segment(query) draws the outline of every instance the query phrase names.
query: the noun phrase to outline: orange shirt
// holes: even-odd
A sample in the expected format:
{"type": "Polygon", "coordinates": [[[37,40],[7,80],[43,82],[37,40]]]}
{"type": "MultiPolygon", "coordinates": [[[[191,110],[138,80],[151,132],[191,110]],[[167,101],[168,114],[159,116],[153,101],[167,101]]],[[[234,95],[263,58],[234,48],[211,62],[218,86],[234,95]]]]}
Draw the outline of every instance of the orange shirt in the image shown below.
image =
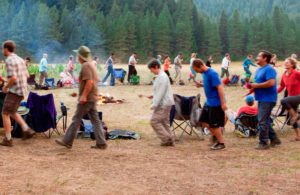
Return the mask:
{"type": "Polygon", "coordinates": [[[164,71],[170,70],[169,69],[169,65],[170,67],[171,62],[170,58],[166,58],[168,59],[165,59],[164,64],[164,71]]]}

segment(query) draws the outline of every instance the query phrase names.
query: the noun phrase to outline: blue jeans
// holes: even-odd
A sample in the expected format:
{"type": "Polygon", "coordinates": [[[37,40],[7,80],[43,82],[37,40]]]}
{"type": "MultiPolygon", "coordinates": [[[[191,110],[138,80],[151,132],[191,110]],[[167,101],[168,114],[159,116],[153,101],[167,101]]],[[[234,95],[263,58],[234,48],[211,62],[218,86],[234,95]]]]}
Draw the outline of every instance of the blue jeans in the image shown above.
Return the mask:
{"type": "Polygon", "coordinates": [[[114,86],[115,84],[115,79],[114,70],[112,66],[108,66],[108,68],[107,73],[102,82],[103,83],[105,83],[109,76],[111,76],[110,83],[111,86],[114,86]]]}
{"type": "Polygon", "coordinates": [[[270,116],[272,111],[276,104],[277,103],[269,102],[258,102],[258,125],[259,139],[261,144],[268,144],[269,140],[274,140],[277,136],[272,126],[273,121],[270,116]]]}

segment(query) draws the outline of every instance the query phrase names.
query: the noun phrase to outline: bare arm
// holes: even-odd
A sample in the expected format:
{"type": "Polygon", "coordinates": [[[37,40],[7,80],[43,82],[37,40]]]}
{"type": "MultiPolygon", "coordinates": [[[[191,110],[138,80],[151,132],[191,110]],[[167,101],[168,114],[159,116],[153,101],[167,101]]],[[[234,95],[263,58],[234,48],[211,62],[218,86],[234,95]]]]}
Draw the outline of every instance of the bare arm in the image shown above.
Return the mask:
{"type": "Polygon", "coordinates": [[[271,79],[263,83],[257,83],[251,84],[251,86],[253,89],[262,88],[269,88],[275,85],[276,83],[275,79],[271,79]]]}
{"type": "Polygon", "coordinates": [[[221,104],[223,111],[227,110],[228,109],[226,104],[224,91],[222,85],[218,85],[220,86],[217,86],[218,93],[220,98],[221,104]]]}
{"type": "Polygon", "coordinates": [[[9,78],[7,82],[6,88],[10,88],[11,87],[16,83],[17,79],[15,76],[13,76],[9,78]]]}

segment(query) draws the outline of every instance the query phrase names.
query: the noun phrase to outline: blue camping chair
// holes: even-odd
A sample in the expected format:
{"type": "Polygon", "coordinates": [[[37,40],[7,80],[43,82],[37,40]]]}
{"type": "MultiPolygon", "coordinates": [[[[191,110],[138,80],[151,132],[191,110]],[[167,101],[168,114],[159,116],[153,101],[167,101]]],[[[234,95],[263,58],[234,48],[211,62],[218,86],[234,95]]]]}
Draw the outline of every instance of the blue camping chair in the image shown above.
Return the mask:
{"type": "Polygon", "coordinates": [[[53,78],[48,78],[46,79],[45,80],[45,85],[48,87],[53,89],[54,87],[55,89],[55,79],[53,78]]]}
{"type": "Polygon", "coordinates": [[[124,69],[120,68],[116,68],[118,69],[114,69],[115,79],[121,80],[119,81],[122,83],[124,83],[125,77],[127,73],[124,69]]]}

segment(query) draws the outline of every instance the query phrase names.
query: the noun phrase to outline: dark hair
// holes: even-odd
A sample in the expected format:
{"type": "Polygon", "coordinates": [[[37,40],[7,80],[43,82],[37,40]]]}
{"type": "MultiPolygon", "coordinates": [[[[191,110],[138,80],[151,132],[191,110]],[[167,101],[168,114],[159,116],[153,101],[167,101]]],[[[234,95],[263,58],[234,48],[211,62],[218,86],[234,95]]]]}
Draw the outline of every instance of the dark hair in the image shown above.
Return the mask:
{"type": "Polygon", "coordinates": [[[99,59],[98,57],[94,57],[94,59],[95,61],[99,59]]]}
{"type": "Polygon", "coordinates": [[[254,101],[250,102],[246,102],[246,104],[249,106],[253,106],[254,105],[254,101]]]}
{"type": "Polygon", "coordinates": [[[196,59],[194,60],[192,65],[198,68],[199,68],[204,65],[205,65],[204,61],[200,59],[196,59]]]}
{"type": "Polygon", "coordinates": [[[164,59],[167,59],[169,56],[170,55],[166,55],[164,59]]]}
{"type": "Polygon", "coordinates": [[[31,58],[30,57],[26,57],[25,60],[29,62],[31,61],[31,58]]]}
{"type": "Polygon", "coordinates": [[[225,54],[226,57],[231,55],[228,53],[225,54]]]}
{"type": "Polygon", "coordinates": [[[114,53],[111,53],[111,56],[114,56],[114,53]]]}
{"type": "Polygon", "coordinates": [[[148,67],[149,69],[154,68],[159,68],[160,70],[160,62],[159,64],[158,60],[154,59],[155,60],[151,60],[148,64],[148,67]]]}
{"type": "Polygon", "coordinates": [[[254,56],[252,54],[248,54],[249,59],[250,58],[254,56]]]}
{"type": "Polygon", "coordinates": [[[10,40],[8,40],[4,42],[3,45],[3,49],[6,49],[10,52],[14,52],[16,48],[16,43],[15,45],[14,41],[10,40]]]}
{"type": "Polygon", "coordinates": [[[184,55],[181,53],[181,52],[177,54],[179,55],[184,55]]]}
{"type": "Polygon", "coordinates": [[[270,63],[273,56],[273,54],[271,52],[264,50],[261,51],[263,58],[266,58],[266,62],[269,63],[270,63]]]}

